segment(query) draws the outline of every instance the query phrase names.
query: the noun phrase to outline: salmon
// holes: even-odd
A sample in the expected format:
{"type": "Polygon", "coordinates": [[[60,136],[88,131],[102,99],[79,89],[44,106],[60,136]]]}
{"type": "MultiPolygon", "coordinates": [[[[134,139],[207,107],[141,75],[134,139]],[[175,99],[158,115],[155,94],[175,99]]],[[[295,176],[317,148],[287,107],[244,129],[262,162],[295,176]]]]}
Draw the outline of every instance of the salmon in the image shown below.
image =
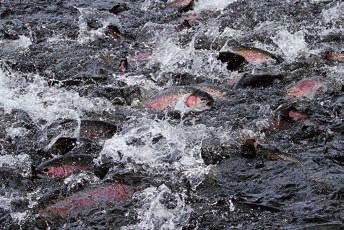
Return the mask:
{"type": "Polygon", "coordinates": [[[119,3],[115,5],[110,9],[109,8],[109,12],[116,15],[122,12],[129,10],[129,6],[128,8],[127,4],[123,3],[119,3]]]}
{"type": "Polygon", "coordinates": [[[247,62],[251,64],[275,64],[279,62],[279,60],[275,56],[268,52],[257,48],[249,47],[239,47],[233,49],[234,53],[243,57],[244,57],[247,62]]]}
{"type": "Polygon", "coordinates": [[[80,215],[86,212],[92,208],[99,207],[111,204],[118,202],[125,201],[129,200],[133,194],[133,190],[128,186],[120,184],[111,184],[107,185],[103,185],[75,193],[61,200],[57,201],[53,204],[38,212],[42,216],[56,217],[65,218],[71,216],[75,216],[80,215]]]}
{"type": "Polygon", "coordinates": [[[329,51],[325,53],[326,60],[327,59],[331,61],[344,62],[344,51],[341,52],[329,51]]]}
{"type": "Polygon", "coordinates": [[[119,68],[120,72],[125,73],[127,71],[128,67],[128,63],[127,59],[123,59],[120,61],[119,68]]]}
{"type": "Polygon", "coordinates": [[[113,37],[117,39],[121,39],[124,40],[125,38],[125,37],[121,32],[117,26],[113,25],[108,25],[107,29],[105,33],[107,35],[111,35],[113,37]]]}
{"type": "Polygon", "coordinates": [[[174,8],[183,9],[192,7],[194,3],[194,0],[176,0],[172,2],[167,4],[167,7],[172,8],[174,8]]]}
{"type": "Polygon", "coordinates": [[[198,89],[194,87],[185,86],[175,87],[168,89],[157,95],[143,102],[144,107],[157,110],[164,110],[168,109],[182,112],[193,111],[200,111],[209,110],[213,106],[214,100],[208,93],[198,89]]]}
{"type": "Polygon", "coordinates": [[[218,58],[221,62],[226,63],[227,63],[227,69],[231,71],[236,70],[245,65],[246,64],[252,64],[256,65],[267,64],[277,64],[281,62],[281,60],[272,54],[266,51],[257,48],[240,46],[242,47],[232,48],[232,51],[226,51],[220,52],[218,58]]]}
{"type": "Polygon", "coordinates": [[[253,88],[258,87],[267,87],[273,85],[273,84],[275,81],[283,79],[283,76],[281,75],[259,74],[261,75],[246,74],[240,78],[236,83],[234,87],[237,88],[245,88],[249,87],[253,88]]]}
{"type": "Polygon", "coordinates": [[[223,84],[228,87],[232,88],[238,83],[241,78],[240,76],[236,76],[236,77],[227,78],[223,80],[223,84]]]}
{"type": "Polygon", "coordinates": [[[218,99],[226,99],[226,95],[227,93],[225,89],[221,87],[215,85],[203,83],[201,84],[193,85],[191,86],[200,90],[204,91],[213,97],[213,98],[218,99]]]}
{"type": "Polygon", "coordinates": [[[290,118],[294,121],[298,121],[303,120],[307,118],[307,114],[306,116],[305,114],[292,110],[290,112],[289,110],[288,116],[289,114],[289,118],[290,118]]]}
{"type": "Polygon", "coordinates": [[[325,85],[324,84],[320,79],[321,78],[310,78],[312,79],[308,79],[302,80],[296,84],[293,88],[290,89],[287,95],[290,97],[305,97],[311,99],[318,93],[324,90],[325,89],[325,85]]]}
{"type": "Polygon", "coordinates": [[[281,130],[289,128],[295,122],[304,120],[308,118],[308,115],[298,111],[295,107],[293,103],[287,103],[289,104],[284,104],[279,106],[274,112],[273,116],[270,121],[270,123],[266,130],[267,131],[281,130]]]}
{"type": "Polygon", "coordinates": [[[83,171],[89,171],[93,170],[93,160],[92,156],[79,154],[77,155],[67,155],[59,157],[54,158],[43,163],[36,167],[35,171],[37,176],[41,177],[65,178],[73,174],[79,173],[83,171]]]}
{"type": "Polygon", "coordinates": [[[111,123],[103,121],[97,120],[81,120],[80,129],[80,136],[81,138],[94,139],[106,139],[110,138],[118,131],[118,127],[115,125],[111,123]]]}

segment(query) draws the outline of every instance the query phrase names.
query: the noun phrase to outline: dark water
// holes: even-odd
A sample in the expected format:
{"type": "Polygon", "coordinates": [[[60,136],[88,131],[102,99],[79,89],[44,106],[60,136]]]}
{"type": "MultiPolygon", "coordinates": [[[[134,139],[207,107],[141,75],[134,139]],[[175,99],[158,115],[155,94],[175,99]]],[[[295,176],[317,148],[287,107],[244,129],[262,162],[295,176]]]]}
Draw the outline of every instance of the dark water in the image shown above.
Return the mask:
{"type": "Polygon", "coordinates": [[[130,229],[342,229],[344,216],[343,207],[344,178],[343,161],[343,101],[344,63],[324,58],[327,51],[343,52],[344,4],[339,1],[248,1],[213,1],[199,0],[192,8],[181,9],[169,8],[160,0],[132,1],[31,1],[1,0],[0,5],[0,115],[1,119],[0,128],[0,222],[3,229],[130,229]],[[201,83],[216,85],[228,94],[225,99],[215,98],[215,106],[210,110],[197,113],[179,114],[147,110],[142,107],[142,101],[166,88],[183,85],[194,85],[201,83]],[[133,198],[106,204],[77,208],[74,213],[61,217],[43,215],[41,211],[61,200],[108,184],[123,184],[131,188],[134,193],[133,198]],[[279,64],[258,65],[246,64],[230,72],[218,58],[220,54],[240,45],[259,48],[273,54],[281,60],[279,64]],[[64,178],[55,178],[38,175],[39,166],[56,157],[62,157],[62,163],[69,163],[74,155],[86,157],[77,162],[84,170],[64,178]],[[287,95],[297,83],[304,79],[318,79],[322,87],[307,98],[295,98],[287,95]],[[240,82],[233,87],[227,84],[228,80],[247,79],[254,79],[240,82]],[[297,112],[302,119],[293,118],[290,112],[297,112]],[[271,128],[279,120],[280,126],[271,128]]]}

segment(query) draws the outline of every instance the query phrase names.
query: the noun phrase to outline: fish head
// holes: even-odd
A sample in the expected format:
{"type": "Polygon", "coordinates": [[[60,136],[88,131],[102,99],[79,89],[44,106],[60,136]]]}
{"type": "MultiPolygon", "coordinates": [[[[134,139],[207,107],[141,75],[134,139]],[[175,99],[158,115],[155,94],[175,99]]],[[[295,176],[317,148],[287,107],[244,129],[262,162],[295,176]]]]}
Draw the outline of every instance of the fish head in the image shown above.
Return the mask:
{"type": "Polygon", "coordinates": [[[84,168],[80,166],[72,165],[59,165],[61,166],[55,165],[57,166],[46,166],[36,169],[36,174],[37,176],[42,178],[46,177],[63,178],[67,177],[74,173],[80,172],[80,171],[84,170],[84,168]]]}
{"type": "Polygon", "coordinates": [[[200,111],[209,110],[213,107],[214,101],[214,99],[207,93],[203,91],[199,90],[196,90],[188,96],[186,97],[185,101],[185,105],[191,110],[196,111],[200,111]]]}
{"type": "Polygon", "coordinates": [[[62,167],[46,166],[40,166],[35,169],[35,171],[37,176],[42,178],[47,177],[53,177],[57,175],[62,175],[63,171],[61,170],[63,169],[62,167]]]}

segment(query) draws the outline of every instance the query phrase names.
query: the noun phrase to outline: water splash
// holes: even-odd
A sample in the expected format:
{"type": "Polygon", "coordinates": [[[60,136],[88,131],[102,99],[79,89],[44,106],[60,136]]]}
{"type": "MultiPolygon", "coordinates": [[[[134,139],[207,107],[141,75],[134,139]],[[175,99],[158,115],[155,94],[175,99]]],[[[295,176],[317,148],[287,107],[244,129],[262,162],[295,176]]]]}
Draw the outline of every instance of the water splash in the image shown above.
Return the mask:
{"type": "Polygon", "coordinates": [[[110,102],[99,98],[94,98],[90,99],[82,97],[77,93],[72,91],[67,91],[64,89],[49,86],[47,82],[42,78],[39,75],[25,76],[15,73],[6,73],[0,69],[0,105],[4,107],[6,113],[14,109],[21,109],[28,113],[33,120],[37,121],[42,119],[50,123],[59,119],[59,118],[66,119],[78,119],[86,111],[102,111],[106,108],[111,108],[110,102]]]}
{"type": "MultiPolygon", "coordinates": [[[[18,191],[14,191],[2,193],[0,196],[0,208],[7,210],[11,210],[11,203],[15,200],[21,200],[25,199],[28,202],[27,205],[28,208],[32,208],[38,204],[37,200],[39,199],[39,194],[41,191],[41,189],[38,189],[28,193],[23,196],[23,194],[18,191]]],[[[27,219],[30,217],[30,211],[16,211],[12,210],[9,215],[20,225],[27,219]]],[[[2,191],[5,190],[4,187],[0,188],[2,191]]]]}
{"type": "Polygon", "coordinates": [[[222,10],[228,6],[230,4],[238,0],[199,0],[195,2],[194,10],[195,12],[199,12],[205,10],[214,10],[214,11],[218,10],[222,10]]]}
{"type": "Polygon", "coordinates": [[[141,87],[145,90],[149,91],[150,90],[161,90],[162,88],[158,86],[155,82],[149,79],[147,79],[147,77],[143,75],[128,75],[122,76],[124,75],[113,74],[114,79],[124,82],[129,86],[135,86],[139,85],[141,87]]]}
{"type": "Polygon", "coordinates": [[[150,64],[159,63],[161,68],[164,72],[170,72],[189,73],[193,75],[204,76],[213,79],[218,79],[224,75],[229,76],[229,74],[225,67],[225,65],[218,60],[216,55],[213,51],[207,50],[195,50],[194,46],[195,36],[190,44],[184,48],[177,45],[172,38],[162,39],[154,51],[150,64]]]}
{"type": "Polygon", "coordinates": [[[343,20],[344,18],[344,3],[342,3],[338,2],[336,5],[328,9],[324,9],[322,10],[322,14],[323,18],[326,23],[333,22],[334,22],[338,19],[339,20],[343,20]]]}
{"type": "Polygon", "coordinates": [[[175,172],[181,172],[195,187],[201,182],[203,177],[208,171],[208,167],[205,166],[201,155],[201,146],[203,139],[207,137],[207,129],[205,125],[196,125],[189,127],[182,124],[172,125],[166,121],[160,121],[143,118],[136,123],[131,124],[120,133],[115,135],[112,139],[106,141],[103,149],[98,158],[98,162],[109,158],[116,162],[126,163],[133,162],[146,165],[157,170],[170,169],[175,172]]]}
{"type": "Polygon", "coordinates": [[[118,18],[112,15],[111,16],[103,15],[103,17],[99,18],[99,15],[95,9],[89,8],[76,8],[80,13],[78,24],[79,26],[79,33],[77,41],[81,44],[88,43],[93,41],[104,36],[107,26],[111,24],[116,25],[120,25],[118,18]],[[93,20],[97,20],[100,24],[101,22],[101,27],[100,27],[96,29],[92,29],[88,28],[87,20],[89,19],[93,20]]]}
{"type": "Polygon", "coordinates": [[[125,227],[121,228],[124,230],[139,229],[182,229],[182,226],[186,223],[189,218],[190,214],[192,210],[190,206],[185,204],[185,195],[183,194],[173,193],[167,186],[163,184],[157,188],[155,187],[150,187],[146,189],[142,192],[135,195],[134,199],[139,200],[141,207],[137,209],[138,218],[140,222],[138,224],[125,227]]]}
{"type": "Polygon", "coordinates": [[[9,155],[1,155],[0,158],[0,168],[6,168],[12,171],[15,171],[25,177],[27,177],[31,176],[31,166],[32,162],[30,156],[26,154],[15,155],[11,155],[7,154],[9,155]]]}
{"type": "Polygon", "coordinates": [[[299,31],[295,33],[290,33],[290,32],[286,30],[282,30],[277,33],[277,34],[273,39],[274,42],[282,51],[286,60],[290,61],[294,61],[295,59],[296,58],[305,53],[306,53],[307,49],[307,44],[304,38],[304,36],[305,36],[303,31],[299,31]]]}
{"type": "Polygon", "coordinates": [[[29,130],[23,127],[19,127],[13,128],[15,127],[11,127],[6,129],[7,135],[9,137],[13,139],[18,137],[25,136],[29,131],[29,130]]]}
{"type": "Polygon", "coordinates": [[[5,51],[10,51],[15,50],[18,52],[25,52],[29,50],[29,48],[32,44],[32,42],[30,38],[20,34],[19,39],[15,40],[9,40],[11,41],[6,40],[4,41],[0,40],[0,47],[5,51]]]}

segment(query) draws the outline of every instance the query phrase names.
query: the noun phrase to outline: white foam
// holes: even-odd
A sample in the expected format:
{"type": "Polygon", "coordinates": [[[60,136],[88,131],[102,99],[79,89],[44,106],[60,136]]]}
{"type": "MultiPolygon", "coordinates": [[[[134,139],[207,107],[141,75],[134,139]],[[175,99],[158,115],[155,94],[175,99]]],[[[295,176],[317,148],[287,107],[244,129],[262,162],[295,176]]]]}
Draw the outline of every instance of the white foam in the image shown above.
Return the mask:
{"type": "Polygon", "coordinates": [[[12,51],[10,50],[15,50],[18,52],[24,52],[28,51],[29,48],[32,43],[31,39],[30,38],[20,34],[19,39],[15,40],[0,40],[0,45],[6,45],[1,49],[12,51]]]}
{"type": "Polygon", "coordinates": [[[27,177],[31,175],[31,164],[32,164],[30,156],[26,154],[12,155],[8,155],[1,155],[0,158],[0,168],[7,168],[12,170],[15,171],[23,176],[27,177]]]}
{"type": "Polygon", "coordinates": [[[155,49],[154,49],[152,57],[149,64],[160,63],[161,70],[165,72],[170,72],[189,73],[193,75],[206,76],[211,79],[220,79],[222,75],[229,75],[229,73],[226,69],[225,65],[218,60],[216,55],[212,51],[208,50],[195,50],[194,45],[195,40],[195,36],[188,46],[183,48],[176,44],[173,38],[168,38],[164,39],[163,36],[155,49]]]}
{"type": "Polygon", "coordinates": [[[4,107],[5,111],[8,112],[14,109],[21,109],[27,112],[34,121],[42,119],[47,121],[50,123],[59,119],[59,118],[66,119],[78,119],[86,111],[102,111],[106,108],[111,108],[111,104],[106,100],[98,98],[89,99],[84,97],[80,97],[78,93],[60,88],[49,86],[47,82],[38,75],[27,76],[25,77],[19,74],[13,73],[6,73],[0,69],[0,106],[4,107]]]}
{"type": "MultiPolygon", "coordinates": [[[[11,210],[11,204],[13,200],[24,199],[28,200],[28,208],[32,208],[38,204],[37,200],[39,199],[38,195],[41,191],[41,189],[38,189],[34,191],[23,195],[18,191],[5,192],[4,194],[0,195],[0,207],[6,210],[11,210]]],[[[20,212],[16,212],[12,210],[10,213],[11,217],[20,225],[20,223],[25,221],[29,216],[30,212],[28,211],[20,212]]]]}
{"type": "Polygon", "coordinates": [[[201,146],[203,139],[207,137],[207,129],[205,125],[184,126],[183,124],[173,125],[169,124],[168,121],[153,120],[142,118],[136,123],[131,124],[120,133],[115,134],[113,138],[106,141],[98,159],[101,163],[103,158],[109,158],[116,162],[126,163],[131,162],[135,162],[140,164],[144,164],[156,170],[162,170],[171,169],[170,172],[180,172],[192,182],[195,187],[199,184],[209,169],[204,164],[201,154],[201,146]]]}
{"type": "Polygon", "coordinates": [[[92,184],[99,183],[100,181],[100,179],[96,176],[94,174],[85,172],[82,172],[78,174],[73,174],[63,180],[64,184],[67,186],[67,190],[70,191],[74,190],[79,187],[84,186],[87,184],[92,184]]]}
{"type": "Polygon", "coordinates": [[[223,37],[240,38],[244,36],[245,36],[245,32],[240,30],[238,30],[228,27],[226,27],[220,35],[222,37],[223,37]]]}
{"type": "Polygon", "coordinates": [[[304,33],[303,31],[299,31],[295,33],[290,33],[289,31],[285,30],[280,30],[273,38],[274,43],[281,49],[284,55],[284,58],[289,61],[294,61],[294,59],[307,52],[308,48],[307,49],[307,44],[304,38],[304,33]]]}
{"type": "Polygon", "coordinates": [[[78,24],[79,26],[79,33],[77,41],[81,44],[88,43],[93,41],[104,36],[107,26],[111,24],[115,25],[119,25],[119,21],[117,17],[112,15],[110,16],[105,16],[101,19],[96,13],[98,12],[94,9],[90,8],[76,8],[80,13],[78,24]],[[87,19],[89,18],[97,18],[102,25],[100,28],[96,29],[89,29],[87,23],[87,19]]]}
{"type": "Polygon", "coordinates": [[[15,138],[20,137],[25,135],[28,131],[26,128],[23,127],[19,127],[15,128],[11,127],[6,129],[7,135],[8,137],[15,138]]]}
{"type": "Polygon", "coordinates": [[[181,157],[181,161],[189,165],[189,159],[193,159],[202,162],[199,151],[200,146],[202,139],[206,137],[206,127],[203,125],[197,125],[190,127],[185,126],[181,124],[174,126],[165,121],[153,120],[142,118],[139,122],[131,125],[127,129],[120,133],[115,135],[113,138],[106,141],[101,155],[111,156],[115,161],[127,162],[127,158],[131,158],[136,162],[152,164],[153,163],[159,164],[165,162],[167,157],[174,157],[171,155],[177,155],[181,157]],[[162,140],[157,144],[153,144],[151,141],[161,135],[162,140]],[[143,144],[137,145],[131,144],[135,140],[143,144]],[[121,159],[116,152],[120,152],[124,155],[121,159]],[[192,146],[190,145],[192,141],[192,146]]]}
{"type": "Polygon", "coordinates": [[[124,82],[129,86],[139,86],[148,91],[149,90],[161,90],[162,88],[158,86],[155,82],[149,79],[147,79],[147,77],[143,75],[129,75],[113,74],[114,79],[124,82]]]}
{"type": "Polygon", "coordinates": [[[190,214],[192,210],[190,206],[185,204],[185,194],[173,194],[169,188],[165,185],[162,185],[157,188],[155,187],[150,187],[146,189],[140,193],[135,194],[134,199],[138,200],[142,207],[136,210],[138,215],[139,223],[134,225],[128,226],[122,228],[123,230],[138,229],[146,230],[151,229],[182,229],[182,226],[186,223],[189,218],[190,214]],[[174,198],[173,204],[167,207],[162,201],[166,195],[174,198]]]}
{"type": "Polygon", "coordinates": [[[332,90],[336,90],[340,91],[341,89],[344,85],[344,65],[340,65],[336,66],[329,66],[325,68],[328,78],[332,80],[334,83],[333,87],[332,85],[332,90]]]}
{"type": "Polygon", "coordinates": [[[157,4],[161,4],[161,0],[145,0],[141,5],[141,10],[147,11],[148,10],[155,6],[157,4]]]}
{"type": "Polygon", "coordinates": [[[199,1],[195,1],[194,10],[196,12],[202,11],[205,10],[214,10],[214,11],[218,10],[222,10],[228,6],[230,4],[236,1],[237,0],[197,0],[199,1]]]}
{"type": "Polygon", "coordinates": [[[328,9],[323,9],[322,14],[323,18],[326,23],[333,22],[337,19],[344,19],[344,3],[342,3],[338,2],[335,6],[328,9]]]}

